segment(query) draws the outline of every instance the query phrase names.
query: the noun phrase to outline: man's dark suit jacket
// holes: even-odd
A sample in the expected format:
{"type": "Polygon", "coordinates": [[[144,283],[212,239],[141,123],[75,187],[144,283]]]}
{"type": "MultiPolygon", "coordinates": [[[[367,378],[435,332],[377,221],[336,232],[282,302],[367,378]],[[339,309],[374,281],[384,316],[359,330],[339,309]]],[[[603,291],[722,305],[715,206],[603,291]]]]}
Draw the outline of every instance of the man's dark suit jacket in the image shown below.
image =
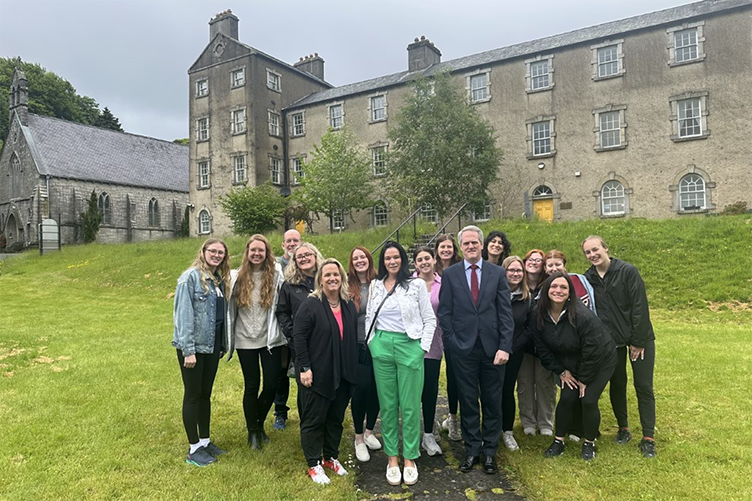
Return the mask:
{"type": "Polygon", "coordinates": [[[493,359],[498,349],[511,354],[514,327],[509,290],[504,269],[487,261],[483,262],[480,277],[479,297],[477,308],[474,303],[465,272],[465,260],[444,269],[437,313],[440,325],[443,331],[444,345],[453,353],[463,356],[469,355],[479,335],[485,354],[493,359]]]}

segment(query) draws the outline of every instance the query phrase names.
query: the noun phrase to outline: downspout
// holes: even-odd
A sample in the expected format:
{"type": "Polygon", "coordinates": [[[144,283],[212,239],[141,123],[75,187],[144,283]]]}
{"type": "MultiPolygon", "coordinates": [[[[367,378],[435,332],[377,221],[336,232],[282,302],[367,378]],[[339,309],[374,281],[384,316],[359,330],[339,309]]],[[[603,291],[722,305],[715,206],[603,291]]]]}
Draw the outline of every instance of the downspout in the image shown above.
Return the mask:
{"type": "MultiPolygon", "coordinates": [[[[282,117],[282,134],[283,174],[283,185],[280,191],[283,197],[289,197],[291,194],[291,190],[289,180],[288,144],[287,119],[287,112],[283,110],[282,117]]],[[[284,228],[286,232],[290,227],[289,215],[286,212],[284,220],[284,228]]]]}

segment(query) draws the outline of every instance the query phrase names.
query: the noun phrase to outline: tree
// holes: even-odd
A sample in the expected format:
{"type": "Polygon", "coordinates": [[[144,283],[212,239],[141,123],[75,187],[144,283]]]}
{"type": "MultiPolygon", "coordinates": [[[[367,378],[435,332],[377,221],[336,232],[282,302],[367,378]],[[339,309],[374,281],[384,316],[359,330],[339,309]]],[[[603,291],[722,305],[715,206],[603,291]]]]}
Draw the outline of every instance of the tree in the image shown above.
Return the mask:
{"type": "Polygon", "coordinates": [[[220,202],[226,215],[232,220],[234,233],[242,235],[248,235],[267,232],[275,229],[281,224],[288,202],[272,184],[268,182],[255,187],[234,188],[227,195],[220,198],[220,202]]]}
{"type": "Polygon", "coordinates": [[[181,138],[173,140],[173,144],[174,143],[182,145],[189,145],[190,143],[190,142],[189,138],[181,138]]]}
{"type": "Polygon", "coordinates": [[[190,209],[188,205],[186,205],[183,218],[181,222],[180,227],[178,232],[178,236],[182,238],[187,238],[189,235],[189,225],[190,209]]]}
{"type": "MultiPolygon", "coordinates": [[[[351,132],[345,127],[339,130],[329,130],[321,139],[321,145],[314,145],[311,162],[302,165],[303,177],[299,180],[301,187],[295,194],[296,198],[309,210],[318,215],[324,213],[332,224],[335,213],[339,213],[343,219],[354,210],[370,208],[374,203],[370,196],[373,192],[371,163],[365,152],[356,145],[351,132]]],[[[330,229],[335,225],[330,224],[330,229]]]]}
{"type": "Polygon", "coordinates": [[[112,114],[108,107],[105,107],[100,113],[97,119],[95,124],[96,126],[122,132],[123,130],[119,121],[119,119],[112,114]]]}
{"type": "Polygon", "coordinates": [[[470,209],[480,209],[488,199],[487,187],[496,179],[502,152],[496,145],[494,130],[479,114],[476,108],[468,104],[464,94],[455,88],[448,74],[439,74],[431,81],[421,77],[413,83],[413,92],[406,97],[406,104],[396,115],[396,126],[389,130],[392,147],[388,164],[390,190],[397,202],[412,208],[429,203],[442,218],[466,202],[470,203],[470,209]]]}
{"type": "Polygon", "coordinates": [[[84,243],[89,243],[95,241],[101,222],[101,215],[98,208],[98,199],[95,191],[93,190],[89,199],[87,209],[82,215],[82,222],[84,237],[84,243]]]}

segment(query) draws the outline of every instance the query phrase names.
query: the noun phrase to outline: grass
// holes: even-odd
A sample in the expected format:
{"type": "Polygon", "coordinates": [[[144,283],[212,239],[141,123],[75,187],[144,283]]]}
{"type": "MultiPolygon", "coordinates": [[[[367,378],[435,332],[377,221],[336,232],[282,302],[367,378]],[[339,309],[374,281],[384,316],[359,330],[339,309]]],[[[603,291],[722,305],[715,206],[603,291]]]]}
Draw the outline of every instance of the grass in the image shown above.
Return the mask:
{"type": "MultiPolygon", "coordinates": [[[[182,388],[174,349],[170,348],[172,297],[176,278],[195,256],[200,241],[192,239],[112,246],[98,245],[71,247],[43,258],[31,253],[0,261],[0,479],[0,499],[357,499],[353,475],[335,479],[330,488],[317,488],[306,478],[295,411],[285,432],[269,431],[273,443],[259,454],[246,448],[241,402],[242,376],[237,362],[221,363],[213,399],[213,440],[231,452],[210,468],[198,469],[184,464],[185,439],[180,416],[182,388]]],[[[586,265],[578,244],[589,233],[600,233],[611,245],[612,253],[638,265],[648,285],[657,339],[656,385],[659,455],[653,462],[641,461],[634,442],[624,448],[611,443],[616,426],[606,398],[602,399],[604,437],[595,463],[584,464],[571,446],[563,458],[545,462],[540,454],[547,440],[518,436],[523,450],[518,454],[502,454],[522,493],[531,499],[749,499],[752,495],[747,479],[752,478],[752,404],[750,400],[750,289],[752,259],[749,218],[743,216],[655,221],[583,222],[551,225],[518,221],[491,222],[483,229],[500,228],[507,232],[516,253],[533,247],[562,249],[570,258],[569,269],[582,272],[586,265]]],[[[372,231],[308,237],[326,254],[345,260],[354,244],[374,248],[389,232],[372,231]]],[[[227,240],[236,266],[246,239],[235,236],[227,240]]],[[[343,439],[342,460],[352,456],[349,438],[343,439]]],[[[638,427],[635,401],[630,401],[632,425],[638,427]]],[[[281,236],[271,235],[272,246],[279,248],[281,236]]]]}

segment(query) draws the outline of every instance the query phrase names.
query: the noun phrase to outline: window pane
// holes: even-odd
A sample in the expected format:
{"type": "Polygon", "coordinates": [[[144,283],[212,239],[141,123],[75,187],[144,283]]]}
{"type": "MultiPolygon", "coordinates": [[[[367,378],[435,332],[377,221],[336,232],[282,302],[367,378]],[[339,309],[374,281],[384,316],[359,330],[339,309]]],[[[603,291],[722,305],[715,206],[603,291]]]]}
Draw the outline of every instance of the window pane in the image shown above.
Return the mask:
{"type": "Polygon", "coordinates": [[[677,105],[679,124],[679,137],[686,137],[697,136],[702,134],[700,118],[701,114],[700,103],[700,99],[688,99],[690,100],[679,101],[677,105]]]}
{"type": "Polygon", "coordinates": [[[619,112],[608,112],[599,114],[600,124],[600,146],[603,148],[618,146],[620,145],[620,119],[619,112]]]}
{"type": "Polygon", "coordinates": [[[691,174],[682,178],[679,185],[680,203],[680,209],[701,209],[705,208],[705,183],[702,177],[696,174],[691,174]]]}
{"type": "Polygon", "coordinates": [[[619,69],[618,65],[617,46],[616,45],[598,49],[598,76],[603,77],[618,74],[619,69]]]}
{"type": "Polygon", "coordinates": [[[603,185],[601,194],[602,202],[602,215],[610,215],[625,214],[625,191],[623,185],[617,181],[609,181],[603,185]]]}
{"type": "Polygon", "coordinates": [[[550,122],[539,122],[532,125],[533,138],[533,154],[538,155],[550,153],[551,149],[550,138],[550,122]]]}
{"type": "Polygon", "coordinates": [[[530,68],[531,74],[531,88],[534,90],[549,87],[549,69],[548,60],[532,63],[530,68]]]}

